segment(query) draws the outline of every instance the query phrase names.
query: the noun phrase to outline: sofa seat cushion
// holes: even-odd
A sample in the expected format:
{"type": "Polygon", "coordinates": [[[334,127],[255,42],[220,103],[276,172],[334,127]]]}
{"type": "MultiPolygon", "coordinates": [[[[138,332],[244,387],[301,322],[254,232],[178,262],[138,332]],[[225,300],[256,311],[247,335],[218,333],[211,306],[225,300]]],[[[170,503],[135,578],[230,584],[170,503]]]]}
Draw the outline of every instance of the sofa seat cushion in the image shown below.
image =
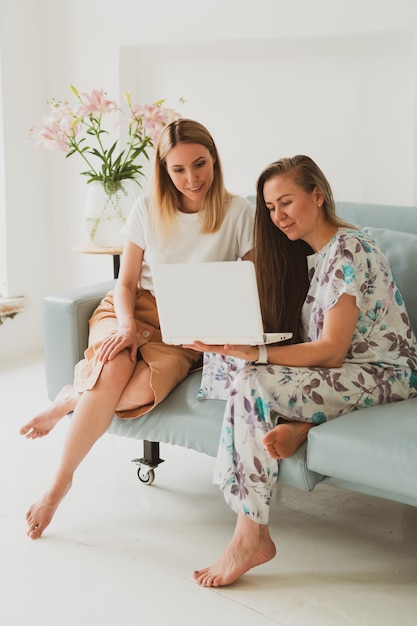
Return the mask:
{"type": "Polygon", "coordinates": [[[201,379],[201,370],[197,370],[191,374],[175,388],[171,392],[163,402],[148,413],[141,417],[132,419],[122,419],[114,417],[108,430],[109,433],[121,436],[178,445],[211,455],[216,457],[225,405],[224,401],[217,400],[199,400],[197,396],[201,379]]]}
{"type": "MultiPolygon", "coordinates": [[[[207,400],[198,399],[197,394],[200,388],[202,371],[200,370],[192,373],[170,393],[164,401],[149,413],[141,417],[132,419],[121,419],[115,416],[110,425],[108,433],[120,436],[178,445],[205,453],[211,456],[216,457],[217,453],[226,402],[219,400],[207,400]]],[[[306,459],[306,444],[296,452],[293,457],[280,462],[279,483],[296,487],[304,491],[309,491],[322,479],[322,475],[308,469],[306,459]]]]}
{"type": "Polygon", "coordinates": [[[307,443],[305,443],[289,458],[284,459],[280,461],[278,483],[284,485],[294,487],[306,492],[310,491],[323,479],[323,475],[319,472],[313,471],[307,467],[307,443]]]}
{"type": "Polygon", "coordinates": [[[395,403],[372,407],[351,413],[311,429],[308,438],[307,465],[309,469],[350,483],[366,485],[372,489],[401,494],[406,498],[417,498],[417,398],[395,403]]]}

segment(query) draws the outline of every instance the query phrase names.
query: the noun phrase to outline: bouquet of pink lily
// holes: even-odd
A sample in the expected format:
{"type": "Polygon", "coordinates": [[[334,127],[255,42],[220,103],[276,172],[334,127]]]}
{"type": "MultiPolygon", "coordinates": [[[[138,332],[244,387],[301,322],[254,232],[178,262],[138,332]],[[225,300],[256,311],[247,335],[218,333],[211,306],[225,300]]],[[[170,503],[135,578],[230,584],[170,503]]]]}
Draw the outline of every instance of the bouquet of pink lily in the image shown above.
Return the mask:
{"type": "MultiPolygon", "coordinates": [[[[116,113],[123,117],[128,115],[118,106],[117,102],[107,99],[104,90],[93,90],[91,94],[78,92],[75,86],[70,87],[78,101],[73,108],[68,103],[50,99],[48,103],[50,111],[43,121],[43,127],[39,130],[32,128],[30,133],[37,135],[37,145],[51,150],[60,149],[66,153],[66,158],[76,153],[80,155],[89,168],[80,173],[88,178],[88,182],[101,181],[107,193],[113,193],[119,188],[123,180],[131,179],[141,186],[140,177],[144,175],[141,164],[136,161],[142,155],[149,160],[147,149],[154,147],[164,126],[170,122],[182,116],[174,109],[163,107],[164,99],[149,105],[132,104],[130,91],[124,91],[123,96],[129,110],[128,131],[128,139],[124,148],[116,154],[118,139],[106,148],[105,139],[110,133],[103,128],[103,116],[116,113]],[[89,145],[89,139],[93,140],[95,145],[89,145]]],[[[119,117],[116,123],[120,123],[119,117]]]]}

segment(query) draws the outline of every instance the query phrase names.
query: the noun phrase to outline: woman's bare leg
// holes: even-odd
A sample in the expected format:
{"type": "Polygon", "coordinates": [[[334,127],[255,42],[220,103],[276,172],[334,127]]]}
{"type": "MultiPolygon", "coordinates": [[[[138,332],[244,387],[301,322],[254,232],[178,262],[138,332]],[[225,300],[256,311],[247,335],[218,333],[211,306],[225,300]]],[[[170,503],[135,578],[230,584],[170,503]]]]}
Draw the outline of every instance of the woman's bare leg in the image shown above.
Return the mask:
{"type": "Polygon", "coordinates": [[[108,428],[127,382],[132,375],[135,364],[131,362],[127,351],[121,353],[113,360],[106,363],[94,388],[85,392],[80,396],[74,411],[67,440],[64,446],[61,462],[51,488],[44,494],[42,498],[30,507],[26,517],[28,528],[28,536],[34,539],[39,538],[50,523],[57,508],[71,487],[74,473],[78,466],[88,453],[94,444],[108,428]]]}
{"type": "Polygon", "coordinates": [[[287,458],[293,455],[296,451],[307,439],[308,433],[314,424],[296,421],[287,421],[277,425],[264,436],[263,441],[267,451],[273,459],[287,458]]]}
{"type": "Polygon", "coordinates": [[[236,527],[231,541],[217,562],[205,569],[194,572],[194,578],[199,585],[207,587],[216,587],[228,585],[232,583],[249,570],[272,559],[276,553],[276,548],[269,534],[268,526],[258,524],[240,512],[238,515],[236,527]]]}
{"type": "Polygon", "coordinates": [[[25,436],[30,439],[34,439],[45,436],[50,432],[57,422],[70,412],[74,411],[80,396],[74,389],[71,384],[62,388],[50,407],[37,415],[20,429],[20,434],[25,436]]]}
{"type": "MultiPolygon", "coordinates": [[[[46,436],[51,431],[58,421],[68,414],[74,411],[81,394],[75,391],[72,385],[66,385],[58,394],[51,406],[37,415],[20,429],[19,433],[27,438],[34,439],[46,436]]],[[[154,395],[150,385],[150,368],[145,362],[141,361],[137,363],[136,368],[121,397],[116,410],[127,410],[152,403],[154,395]]]]}

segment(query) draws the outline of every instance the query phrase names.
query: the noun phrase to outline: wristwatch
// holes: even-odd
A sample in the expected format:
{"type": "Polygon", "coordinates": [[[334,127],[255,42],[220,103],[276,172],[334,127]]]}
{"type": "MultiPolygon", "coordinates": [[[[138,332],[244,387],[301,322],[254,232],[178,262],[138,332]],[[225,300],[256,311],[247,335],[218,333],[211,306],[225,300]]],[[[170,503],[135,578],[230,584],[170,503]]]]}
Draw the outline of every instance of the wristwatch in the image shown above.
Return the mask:
{"type": "Polygon", "coordinates": [[[254,364],[259,365],[264,365],[268,364],[268,360],[267,347],[265,344],[261,344],[257,346],[259,351],[258,355],[258,359],[254,362],[254,364]]]}

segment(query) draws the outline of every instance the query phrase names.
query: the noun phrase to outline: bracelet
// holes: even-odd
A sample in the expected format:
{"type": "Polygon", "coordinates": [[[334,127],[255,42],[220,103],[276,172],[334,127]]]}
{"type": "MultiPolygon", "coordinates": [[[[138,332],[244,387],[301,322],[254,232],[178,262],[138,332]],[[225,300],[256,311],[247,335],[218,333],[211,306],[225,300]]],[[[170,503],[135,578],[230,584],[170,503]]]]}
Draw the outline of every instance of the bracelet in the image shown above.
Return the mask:
{"type": "Polygon", "coordinates": [[[258,358],[255,362],[256,365],[264,365],[268,364],[268,360],[267,347],[265,344],[260,344],[259,346],[258,344],[258,349],[259,353],[258,354],[258,358]]]}

